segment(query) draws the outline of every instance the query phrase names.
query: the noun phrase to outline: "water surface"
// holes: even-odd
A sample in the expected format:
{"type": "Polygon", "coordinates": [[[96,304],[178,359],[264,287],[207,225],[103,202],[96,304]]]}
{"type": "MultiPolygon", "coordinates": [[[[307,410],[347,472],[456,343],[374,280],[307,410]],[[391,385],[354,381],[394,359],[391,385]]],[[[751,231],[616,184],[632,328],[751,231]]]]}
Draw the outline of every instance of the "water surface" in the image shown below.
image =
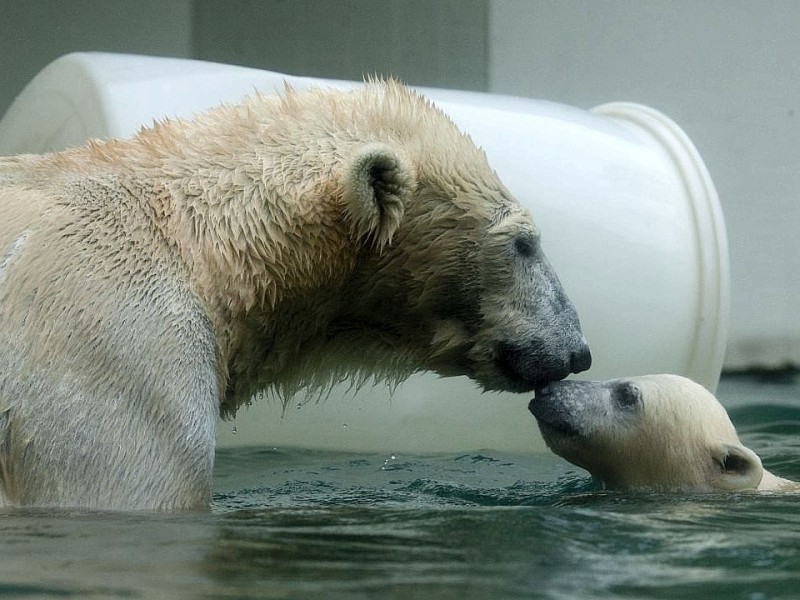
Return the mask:
{"type": "MultiPolygon", "coordinates": [[[[435,456],[347,454],[267,447],[223,450],[217,456],[214,509],[210,514],[158,515],[25,510],[0,512],[0,598],[455,598],[692,598],[759,599],[800,597],[800,496],[752,493],[708,495],[625,494],[598,490],[586,474],[551,454],[513,455],[487,451],[435,456]]],[[[783,476],[800,479],[800,387],[793,377],[782,381],[728,377],[719,392],[745,442],[758,452],[768,468],[783,476]]]]}

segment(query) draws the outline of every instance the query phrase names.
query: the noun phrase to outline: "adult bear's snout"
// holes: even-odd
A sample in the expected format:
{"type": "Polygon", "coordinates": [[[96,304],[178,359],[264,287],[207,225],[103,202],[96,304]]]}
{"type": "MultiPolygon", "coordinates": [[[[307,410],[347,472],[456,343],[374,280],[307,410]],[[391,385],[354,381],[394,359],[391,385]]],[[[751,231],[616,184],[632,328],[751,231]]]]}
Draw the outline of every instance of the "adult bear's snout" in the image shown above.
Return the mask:
{"type": "Polygon", "coordinates": [[[540,339],[527,344],[519,344],[503,342],[498,345],[496,364],[508,380],[511,391],[524,392],[530,391],[549,382],[563,379],[572,373],[577,373],[590,369],[592,358],[588,345],[582,340],[579,347],[573,350],[565,349],[560,352],[555,351],[540,339]]]}
{"type": "Polygon", "coordinates": [[[587,344],[583,343],[580,349],[572,352],[570,358],[570,364],[571,372],[576,374],[588,370],[592,364],[592,357],[591,352],[587,344]]]}

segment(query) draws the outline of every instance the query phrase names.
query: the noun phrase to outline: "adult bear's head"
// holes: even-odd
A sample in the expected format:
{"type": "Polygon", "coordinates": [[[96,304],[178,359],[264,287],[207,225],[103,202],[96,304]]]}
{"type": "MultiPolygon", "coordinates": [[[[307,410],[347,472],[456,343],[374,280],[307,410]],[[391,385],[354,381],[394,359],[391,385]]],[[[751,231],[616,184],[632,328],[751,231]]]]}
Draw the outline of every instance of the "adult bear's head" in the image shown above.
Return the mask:
{"type": "Polygon", "coordinates": [[[519,205],[489,165],[484,154],[441,111],[400,85],[368,87],[359,122],[367,124],[360,134],[370,141],[351,145],[342,170],[341,199],[352,236],[362,244],[354,270],[347,283],[340,313],[331,325],[330,336],[356,336],[363,355],[400,367],[427,368],[443,375],[467,375],[487,389],[525,392],[543,383],[588,369],[592,360],[574,308],[540,247],[540,234],[530,214],[519,205]]]}

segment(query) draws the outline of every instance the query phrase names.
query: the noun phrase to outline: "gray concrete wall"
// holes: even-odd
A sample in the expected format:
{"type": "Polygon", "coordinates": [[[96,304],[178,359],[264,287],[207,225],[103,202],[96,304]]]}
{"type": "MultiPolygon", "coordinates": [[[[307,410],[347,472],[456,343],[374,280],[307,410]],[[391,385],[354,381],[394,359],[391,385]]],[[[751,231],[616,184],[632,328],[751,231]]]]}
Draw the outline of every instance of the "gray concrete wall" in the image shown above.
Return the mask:
{"type": "Polygon", "coordinates": [[[85,50],[114,51],[167,56],[188,57],[191,52],[191,0],[135,0],[36,0],[25,2],[14,0],[0,0],[0,115],[4,112],[26,83],[42,68],[57,57],[73,51],[85,50]]]}
{"type": "Polygon", "coordinates": [[[393,75],[410,84],[478,90],[485,90],[488,82],[487,31],[488,0],[396,0],[392,1],[358,0],[321,1],[317,0],[242,0],[223,2],[212,0],[196,0],[193,27],[195,57],[301,75],[358,80],[370,74],[393,75]]]}

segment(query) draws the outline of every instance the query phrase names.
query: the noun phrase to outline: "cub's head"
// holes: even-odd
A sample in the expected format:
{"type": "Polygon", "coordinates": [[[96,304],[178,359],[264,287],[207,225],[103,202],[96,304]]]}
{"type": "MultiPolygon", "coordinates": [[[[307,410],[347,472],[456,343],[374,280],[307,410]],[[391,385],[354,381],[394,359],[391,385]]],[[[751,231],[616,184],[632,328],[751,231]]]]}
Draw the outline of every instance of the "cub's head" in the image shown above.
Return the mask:
{"type": "Polygon", "coordinates": [[[761,481],[763,470],[759,457],[741,443],[725,410],[715,397],[701,386],[685,378],[672,375],[651,375],[609,381],[585,382],[557,382],[539,389],[529,407],[550,450],[588,471],[608,488],[629,489],[708,491],[724,491],[756,489],[761,481]]]}
{"type": "Polygon", "coordinates": [[[428,369],[443,375],[467,375],[487,389],[523,392],[590,367],[591,357],[574,308],[542,251],[542,235],[530,215],[506,189],[481,152],[440,110],[400,85],[387,84],[367,86],[362,100],[364,121],[370,124],[371,142],[354,145],[345,162],[342,202],[353,237],[363,244],[345,290],[346,302],[330,326],[331,339],[348,337],[362,355],[407,370],[428,369]]]}

